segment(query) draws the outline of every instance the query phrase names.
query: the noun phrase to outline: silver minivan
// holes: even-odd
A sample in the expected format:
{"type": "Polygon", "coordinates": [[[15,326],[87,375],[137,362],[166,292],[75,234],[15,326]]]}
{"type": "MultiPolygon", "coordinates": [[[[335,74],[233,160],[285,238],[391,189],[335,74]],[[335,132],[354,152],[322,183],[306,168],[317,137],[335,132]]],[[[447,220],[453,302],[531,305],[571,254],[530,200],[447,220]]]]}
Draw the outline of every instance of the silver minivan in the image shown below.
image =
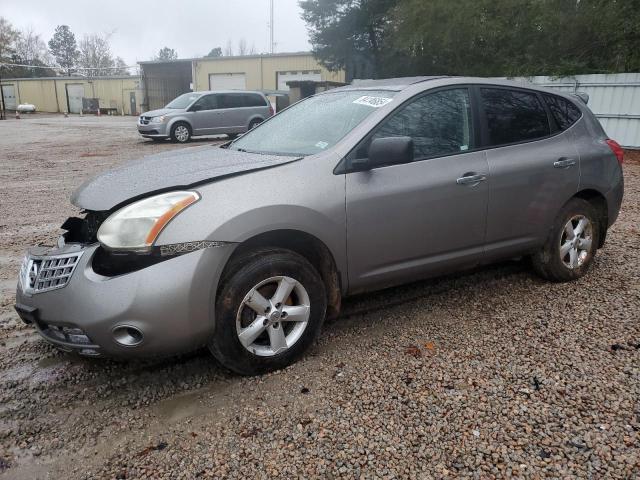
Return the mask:
{"type": "Polygon", "coordinates": [[[188,142],[192,136],[225,134],[234,137],[251,129],[274,114],[274,111],[269,101],[263,93],[255,91],[235,91],[209,91],[185,93],[176,98],[163,109],[146,112],[139,117],[137,127],[140,134],[144,137],[159,141],[169,138],[176,142],[183,143],[188,142]]]}
{"type": "Polygon", "coordinates": [[[240,374],[256,374],[284,367],[299,358],[315,339],[325,319],[338,317],[342,297],[515,257],[529,257],[537,274],[554,282],[574,280],[586,274],[618,215],[624,191],[621,147],[608,137],[587,105],[577,96],[512,82],[477,78],[426,78],[387,79],[323,92],[292,105],[234,141],[221,146],[205,145],[148,156],[87,180],[70,198],[83,216],[68,219],[61,227],[66,231],[55,247],[33,247],[24,259],[16,299],[16,311],[49,342],[82,355],[132,357],[172,354],[206,345],[221,364],[240,374]]]}

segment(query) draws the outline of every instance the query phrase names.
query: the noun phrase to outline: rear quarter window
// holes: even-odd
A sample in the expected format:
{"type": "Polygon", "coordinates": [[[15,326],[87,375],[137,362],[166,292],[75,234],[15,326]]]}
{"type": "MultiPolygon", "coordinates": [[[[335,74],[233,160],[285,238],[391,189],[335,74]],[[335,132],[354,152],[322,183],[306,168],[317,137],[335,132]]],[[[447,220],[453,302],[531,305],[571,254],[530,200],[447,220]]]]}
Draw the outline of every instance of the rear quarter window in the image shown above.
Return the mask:
{"type": "Polygon", "coordinates": [[[481,88],[481,97],[488,130],[490,145],[495,146],[528,141],[551,135],[548,116],[536,93],[519,90],[513,90],[505,88],[481,88]]]}
{"type": "Polygon", "coordinates": [[[581,112],[579,108],[569,100],[552,94],[543,94],[543,97],[558,127],[562,132],[575,123],[581,116],[581,112]]]}

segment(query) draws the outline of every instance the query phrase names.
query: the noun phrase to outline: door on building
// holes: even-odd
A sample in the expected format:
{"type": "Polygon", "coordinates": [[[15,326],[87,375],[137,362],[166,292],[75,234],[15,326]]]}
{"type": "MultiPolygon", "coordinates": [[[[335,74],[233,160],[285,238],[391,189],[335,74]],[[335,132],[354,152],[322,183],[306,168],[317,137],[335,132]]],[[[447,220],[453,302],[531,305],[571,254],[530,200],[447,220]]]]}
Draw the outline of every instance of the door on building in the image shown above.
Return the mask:
{"type": "Polygon", "coordinates": [[[5,106],[5,110],[15,110],[17,104],[16,102],[15,89],[14,85],[2,85],[2,93],[4,98],[5,106]]]}
{"type": "Polygon", "coordinates": [[[287,91],[290,89],[287,85],[287,81],[318,81],[318,82],[322,80],[321,73],[319,70],[314,70],[312,71],[299,71],[281,72],[277,72],[277,90],[283,91],[287,91]]]}
{"type": "Polygon", "coordinates": [[[136,97],[136,96],[135,92],[130,92],[130,115],[135,115],[137,114],[136,97]]]}
{"type": "Polygon", "coordinates": [[[220,74],[209,74],[209,90],[246,90],[246,73],[224,73],[220,74]]]}
{"type": "Polygon", "coordinates": [[[67,102],[68,108],[70,113],[80,113],[83,105],[82,100],[84,96],[84,84],[66,84],[65,88],[67,93],[67,102]]]}

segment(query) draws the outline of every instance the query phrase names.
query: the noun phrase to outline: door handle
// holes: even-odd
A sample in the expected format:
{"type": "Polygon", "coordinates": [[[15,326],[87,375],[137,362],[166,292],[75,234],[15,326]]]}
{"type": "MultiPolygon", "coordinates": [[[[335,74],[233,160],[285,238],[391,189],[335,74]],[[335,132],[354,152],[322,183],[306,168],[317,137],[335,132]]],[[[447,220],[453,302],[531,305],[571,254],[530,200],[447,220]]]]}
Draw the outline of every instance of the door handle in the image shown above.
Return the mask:
{"type": "Polygon", "coordinates": [[[553,163],[554,168],[568,168],[575,165],[576,163],[575,159],[569,158],[561,158],[556,161],[553,163]]]}
{"type": "Polygon", "coordinates": [[[487,179],[485,174],[469,174],[471,175],[466,175],[457,179],[456,182],[458,185],[462,185],[477,184],[487,179]]]}

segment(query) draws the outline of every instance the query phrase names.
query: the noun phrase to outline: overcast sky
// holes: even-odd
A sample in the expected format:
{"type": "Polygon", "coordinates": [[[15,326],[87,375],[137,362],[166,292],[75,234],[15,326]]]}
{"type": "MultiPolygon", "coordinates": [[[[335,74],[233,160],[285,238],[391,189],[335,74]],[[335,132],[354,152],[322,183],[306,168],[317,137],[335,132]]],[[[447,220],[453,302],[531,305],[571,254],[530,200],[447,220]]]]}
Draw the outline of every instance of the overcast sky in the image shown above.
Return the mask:
{"type": "MultiPolygon", "coordinates": [[[[150,60],[164,45],[175,49],[181,59],[206,55],[214,47],[219,46],[224,50],[228,40],[232,40],[235,51],[240,40],[245,37],[249,48],[253,45],[258,53],[269,52],[269,0],[31,0],[0,0],[0,14],[19,29],[31,27],[46,41],[50,39],[57,24],[68,24],[79,41],[83,34],[94,33],[111,33],[112,54],[123,57],[129,66],[140,60],[150,60]]],[[[297,0],[275,0],[275,32],[276,52],[306,51],[310,49],[305,24],[301,18],[297,0]]]]}

